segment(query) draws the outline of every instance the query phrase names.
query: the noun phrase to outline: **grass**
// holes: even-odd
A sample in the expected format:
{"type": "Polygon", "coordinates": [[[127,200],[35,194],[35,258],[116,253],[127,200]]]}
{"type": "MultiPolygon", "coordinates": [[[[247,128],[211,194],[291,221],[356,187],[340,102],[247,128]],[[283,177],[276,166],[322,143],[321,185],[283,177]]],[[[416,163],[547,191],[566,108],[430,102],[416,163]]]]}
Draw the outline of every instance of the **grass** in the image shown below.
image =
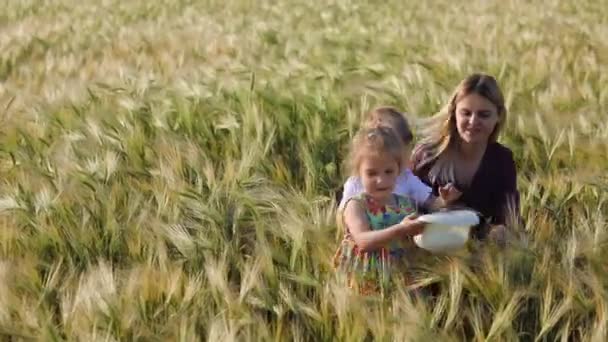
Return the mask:
{"type": "Polygon", "coordinates": [[[365,3],[346,1],[153,1],[149,2],[93,1],[7,1],[0,17],[0,335],[11,340],[432,340],[605,340],[608,334],[607,209],[608,125],[604,117],[608,107],[608,43],[608,11],[601,1],[474,1],[467,4],[446,1],[365,3]],[[348,173],[343,166],[347,146],[364,111],[377,104],[395,105],[411,113],[412,119],[436,113],[460,79],[474,70],[495,74],[504,89],[510,116],[502,141],[515,151],[525,224],[519,238],[506,253],[489,248],[479,251],[483,272],[471,267],[466,259],[446,259],[418,274],[419,282],[436,282],[442,293],[436,300],[413,301],[403,289],[384,303],[362,298],[345,291],[334,279],[330,263],[339,235],[335,225],[334,195],[348,173]]]}

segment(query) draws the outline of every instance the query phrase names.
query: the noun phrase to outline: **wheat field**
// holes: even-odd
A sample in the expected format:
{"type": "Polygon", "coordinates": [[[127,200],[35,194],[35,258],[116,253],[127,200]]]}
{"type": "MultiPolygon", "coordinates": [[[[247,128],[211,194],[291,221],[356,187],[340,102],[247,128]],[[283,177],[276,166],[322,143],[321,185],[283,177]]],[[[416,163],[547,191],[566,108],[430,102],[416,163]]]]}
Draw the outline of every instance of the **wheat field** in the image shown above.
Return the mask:
{"type": "Polygon", "coordinates": [[[0,337],[12,341],[174,341],[214,340],[415,341],[442,340],[605,341],[608,337],[608,198],[608,119],[608,7],[603,0],[537,1],[511,0],[354,2],[349,0],[227,1],[3,0],[0,21],[0,337]],[[359,297],[340,286],[332,273],[331,262],[340,234],[335,223],[335,193],[348,175],[344,165],[348,142],[358,128],[362,113],[376,105],[393,105],[407,111],[412,121],[437,113],[461,78],[476,70],[496,75],[505,93],[510,116],[501,141],[515,151],[525,224],[505,252],[490,247],[479,249],[480,270],[463,258],[444,258],[416,276],[419,284],[435,283],[442,291],[433,299],[413,299],[405,287],[384,301],[359,297]]]}

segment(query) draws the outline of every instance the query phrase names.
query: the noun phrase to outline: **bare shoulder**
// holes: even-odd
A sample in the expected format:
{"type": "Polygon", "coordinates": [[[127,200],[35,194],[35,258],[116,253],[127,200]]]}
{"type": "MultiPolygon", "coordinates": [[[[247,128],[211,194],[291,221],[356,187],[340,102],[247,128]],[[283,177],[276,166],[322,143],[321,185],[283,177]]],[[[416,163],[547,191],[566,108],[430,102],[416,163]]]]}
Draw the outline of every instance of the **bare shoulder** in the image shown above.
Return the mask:
{"type": "Polygon", "coordinates": [[[351,198],[346,204],[343,216],[345,225],[348,232],[353,233],[366,231],[370,230],[369,223],[366,213],[365,208],[362,202],[359,198],[351,198]]]}
{"type": "Polygon", "coordinates": [[[349,200],[348,201],[345,205],[344,211],[345,215],[353,214],[358,215],[361,213],[365,213],[365,210],[361,199],[357,197],[354,197],[349,200]]]}

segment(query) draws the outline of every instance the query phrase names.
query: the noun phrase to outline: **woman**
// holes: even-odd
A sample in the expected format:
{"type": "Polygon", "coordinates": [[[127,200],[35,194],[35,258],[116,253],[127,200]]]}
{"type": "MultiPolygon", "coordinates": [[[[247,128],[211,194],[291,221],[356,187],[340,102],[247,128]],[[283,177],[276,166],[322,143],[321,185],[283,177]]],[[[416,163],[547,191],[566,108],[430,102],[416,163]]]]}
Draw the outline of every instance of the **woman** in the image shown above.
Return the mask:
{"type": "Polygon", "coordinates": [[[460,83],[446,107],[430,120],[430,125],[422,132],[423,138],[421,144],[416,147],[412,156],[412,170],[422,181],[432,187],[434,195],[438,195],[438,189],[452,182],[461,193],[458,203],[478,211],[489,220],[490,225],[480,228],[474,232],[474,238],[483,239],[489,234],[500,242],[504,241],[505,225],[512,225],[519,216],[519,195],[516,183],[516,169],[511,150],[497,142],[498,136],[506,120],[506,110],[502,93],[494,77],[483,74],[474,74],[467,77],[460,83]]]}

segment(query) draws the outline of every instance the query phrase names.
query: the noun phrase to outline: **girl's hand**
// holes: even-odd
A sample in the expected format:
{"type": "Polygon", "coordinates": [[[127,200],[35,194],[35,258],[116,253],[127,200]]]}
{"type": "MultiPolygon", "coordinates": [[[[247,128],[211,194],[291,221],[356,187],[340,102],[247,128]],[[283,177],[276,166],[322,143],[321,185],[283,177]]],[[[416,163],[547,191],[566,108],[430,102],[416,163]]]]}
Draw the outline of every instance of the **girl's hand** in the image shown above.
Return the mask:
{"type": "Polygon", "coordinates": [[[441,199],[446,205],[450,204],[454,202],[460,198],[462,194],[462,192],[455,187],[452,183],[449,183],[444,186],[439,188],[439,194],[441,199]]]}
{"type": "Polygon", "coordinates": [[[415,213],[410,215],[409,215],[402,220],[400,224],[401,224],[402,229],[405,236],[414,236],[422,233],[426,225],[426,222],[418,221],[417,219],[419,215],[415,213]]]}

